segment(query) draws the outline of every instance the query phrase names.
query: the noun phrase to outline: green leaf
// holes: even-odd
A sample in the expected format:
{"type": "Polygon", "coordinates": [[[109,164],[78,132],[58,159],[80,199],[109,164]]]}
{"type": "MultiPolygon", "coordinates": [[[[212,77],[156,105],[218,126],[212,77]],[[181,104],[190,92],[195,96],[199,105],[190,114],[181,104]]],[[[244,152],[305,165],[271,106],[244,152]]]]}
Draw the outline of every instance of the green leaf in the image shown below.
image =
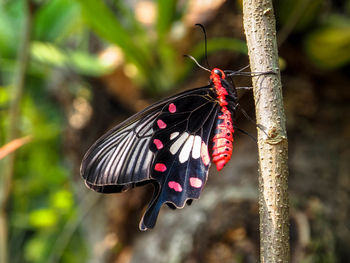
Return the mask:
{"type": "Polygon", "coordinates": [[[30,213],[29,218],[29,224],[34,227],[41,228],[51,227],[52,226],[56,224],[58,217],[57,219],[57,215],[55,211],[49,208],[44,208],[46,209],[39,209],[34,211],[30,213]]]}
{"type": "Polygon", "coordinates": [[[38,61],[43,62],[43,63],[57,66],[61,67],[65,66],[66,60],[66,55],[54,45],[49,43],[37,42],[33,42],[31,46],[31,51],[32,57],[38,61]]]}
{"type": "Polygon", "coordinates": [[[84,18],[87,24],[100,36],[106,40],[119,46],[123,51],[126,57],[138,67],[141,72],[146,73],[149,62],[152,61],[150,54],[148,49],[143,47],[143,43],[136,45],[133,39],[133,35],[127,30],[124,27],[121,23],[102,1],[98,0],[75,0],[80,3],[83,13],[84,18]]]}
{"type": "Polygon", "coordinates": [[[10,101],[10,92],[9,94],[10,87],[8,86],[4,86],[0,85],[0,107],[4,106],[4,105],[9,103],[10,101]]]}
{"type": "Polygon", "coordinates": [[[315,64],[316,65],[321,68],[326,68],[331,69],[338,68],[350,63],[350,27],[349,23],[339,23],[337,24],[333,23],[330,25],[315,31],[308,36],[305,42],[305,48],[307,53],[315,64]]]}
{"type": "Polygon", "coordinates": [[[80,20],[80,14],[79,5],[73,1],[67,0],[53,0],[48,2],[44,6],[40,8],[36,15],[34,30],[34,38],[38,40],[45,41],[49,41],[53,42],[62,37],[73,31],[75,27],[79,24],[80,20]]]}
{"type": "Polygon", "coordinates": [[[23,5],[22,1],[15,0],[9,2],[5,4],[0,4],[0,57],[3,58],[5,57],[8,58],[16,55],[17,50],[19,36],[21,32],[21,28],[23,20],[23,5]]]}
{"type": "Polygon", "coordinates": [[[176,8],[177,1],[173,0],[158,0],[157,3],[158,3],[157,18],[157,28],[158,38],[161,39],[168,33],[173,22],[175,18],[176,8]]]}
{"type": "Polygon", "coordinates": [[[275,7],[276,11],[277,21],[284,26],[288,27],[292,26],[294,31],[298,31],[299,32],[304,30],[312,24],[318,17],[324,1],[320,0],[285,0],[283,1],[275,1],[276,3],[275,7]]]}
{"type": "Polygon", "coordinates": [[[46,240],[38,237],[34,237],[27,242],[25,249],[25,258],[30,262],[40,262],[43,258],[44,253],[45,255],[47,245],[46,240]]]}
{"type": "Polygon", "coordinates": [[[67,210],[73,207],[73,198],[72,193],[66,190],[59,190],[52,196],[51,201],[53,207],[62,210],[67,210]]]}
{"type": "Polygon", "coordinates": [[[79,51],[72,51],[70,50],[66,51],[62,50],[55,45],[49,43],[37,42],[32,43],[32,48],[31,52],[34,59],[39,62],[47,64],[53,66],[67,68],[67,66],[71,67],[79,73],[84,75],[88,75],[97,76],[104,75],[109,73],[113,70],[113,66],[103,64],[103,62],[96,56],[86,53],[79,51]]]}

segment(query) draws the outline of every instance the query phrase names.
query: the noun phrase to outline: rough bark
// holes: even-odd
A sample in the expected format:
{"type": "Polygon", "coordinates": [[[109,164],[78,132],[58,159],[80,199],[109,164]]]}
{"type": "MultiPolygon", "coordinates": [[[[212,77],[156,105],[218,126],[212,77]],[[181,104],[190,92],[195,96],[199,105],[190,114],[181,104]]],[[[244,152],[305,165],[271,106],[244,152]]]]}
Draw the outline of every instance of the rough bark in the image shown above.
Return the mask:
{"type": "Polygon", "coordinates": [[[248,46],[251,70],[254,72],[262,72],[275,71],[277,74],[265,74],[261,75],[257,74],[253,77],[254,97],[256,105],[256,117],[258,125],[259,169],[259,201],[260,223],[260,254],[261,262],[289,262],[289,223],[288,186],[288,168],[287,164],[288,146],[285,124],[285,118],[283,106],[281,81],[278,69],[278,56],[274,14],[271,0],[245,0],[243,3],[243,11],[244,27],[248,46]]]}

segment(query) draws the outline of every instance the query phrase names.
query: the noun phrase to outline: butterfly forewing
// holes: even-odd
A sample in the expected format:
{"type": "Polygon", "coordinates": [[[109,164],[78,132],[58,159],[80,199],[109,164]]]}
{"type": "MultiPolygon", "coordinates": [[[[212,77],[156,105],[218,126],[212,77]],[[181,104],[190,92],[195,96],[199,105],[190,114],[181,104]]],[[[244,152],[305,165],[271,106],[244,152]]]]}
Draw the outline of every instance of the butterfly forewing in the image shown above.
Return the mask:
{"type": "MultiPolygon", "coordinates": [[[[93,144],[84,157],[81,168],[81,174],[85,181],[88,187],[96,191],[105,193],[118,192],[122,191],[134,186],[138,183],[151,180],[150,168],[155,152],[149,149],[154,144],[151,140],[160,115],[169,113],[169,105],[173,103],[177,103],[177,113],[173,116],[178,116],[183,121],[185,115],[187,115],[191,109],[188,104],[195,104],[195,98],[201,98],[209,95],[211,92],[210,86],[195,89],[181,93],[152,105],[141,112],[131,117],[108,132],[93,144]],[[183,116],[181,111],[185,111],[183,116]]],[[[173,127],[172,123],[177,120],[163,120],[168,122],[168,127],[173,127]]],[[[184,129],[187,129],[187,124],[182,121],[184,129]]],[[[208,97],[207,101],[213,97],[208,97]]]]}
{"type": "Polygon", "coordinates": [[[153,122],[160,113],[161,105],[150,109],[148,113],[143,116],[143,114],[132,117],[125,122],[117,126],[102,137],[92,146],[84,157],[81,169],[81,173],[88,186],[93,189],[100,192],[119,192],[127,189],[135,183],[150,179],[149,178],[148,166],[144,163],[150,163],[154,154],[150,151],[148,146],[153,132],[153,122]]]}

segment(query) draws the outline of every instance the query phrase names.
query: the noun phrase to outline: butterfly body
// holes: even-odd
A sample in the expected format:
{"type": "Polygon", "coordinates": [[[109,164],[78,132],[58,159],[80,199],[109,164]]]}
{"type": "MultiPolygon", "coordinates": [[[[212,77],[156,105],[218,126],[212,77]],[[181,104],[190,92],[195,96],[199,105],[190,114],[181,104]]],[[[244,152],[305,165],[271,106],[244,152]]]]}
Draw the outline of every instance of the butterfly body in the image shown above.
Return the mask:
{"type": "Polygon", "coordinates": [[[132,187],[148,183],[153,183],[155,190],[151,201],[140,223],[140,229],[145,230],[154,227],[161,206],[165,203],[174,208],[182,208],[194,199],[198,199],[207,179],[211,161],[215,163],[219,171],[229,160],[232,153],[234,115],[237,104],[237,96],[235,87],[225,79],[225,73],[219,69],[212,69],[210,79],[210,85],[186,91],[163,100],[150,106],[141,112],[131,117],[108,132],[94,143],[84,157],[81,168],[81,174],[89,188],[99,192],[112,193],[124,191],[132,187]]]}
{"type": "Polygon", "coordinates": [[[224,87],[222,82],[225,78],[225,73],[218,69],[213,69],[210,78],[214,85],[221,108],[221,111],[217,119],[215,134],[213,138],[212,157],[213,161],[216,165],[219,172],[230,159],[232,154],[232,150],[233,136],[234,131],[232,121],[233,123],[231,112],[235,113],[234,110],[228,110],[227,107],[228,103],[225,96],[229,95],[229,90],[224,87]]]}

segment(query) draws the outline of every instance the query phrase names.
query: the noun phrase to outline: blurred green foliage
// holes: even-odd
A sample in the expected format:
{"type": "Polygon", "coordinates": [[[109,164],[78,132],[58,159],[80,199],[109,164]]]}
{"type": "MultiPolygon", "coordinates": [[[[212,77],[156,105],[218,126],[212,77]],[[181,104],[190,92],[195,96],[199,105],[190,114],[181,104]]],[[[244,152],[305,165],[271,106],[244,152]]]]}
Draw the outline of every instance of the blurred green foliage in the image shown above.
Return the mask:
{"type": "Polygon", "coordinates": [[[330,70],[339,68],[349,64],[350,60],[350,0],[336,3],[333,6],[321,0],[285,0],[283,1],[275,1],[276,7],[276,16],[281,32],[286,32],[299,38],[305,52],[316,67],[330,70]]]}
{"type": "MultiPolygon", "coordinates": [[[[74,231],[67,244],[56,240],[65,240],[67,226],[78,219],[80,211],[73,189],[74,185],[69,167],[65,163],[64,153],[62,147],[62,135],[67,124],[61,106],[52,97],[57,88],[52,87],[58,72],[97,77],[110,73],[113,69],[102,62],[97,55],[89,52],[90,29],[102,38],[101,44],[105,46],[109,43],[119,46],[128,62],[135,65],[139,73],[134,80],[150,93],[160,92],[169,89],[189,72],[193,64],[179,58],[183,54],[177,54],[176,47],[171,45],[169,38],[174,23],[181,19],[185,8],[178,9],[175,1],[158,1],[158,14],[155,27],[156,37],[150,35],[146,28],[136,20],[133,11],[126,1],[115,1],[113,8],[98,0],[53,0],[51,1],[38,1],[34,15],[29,66],[26,79],[24,98],[21,105],[21,134],[30,134],[35,139],[29,144],[24,146],[18,152],[9,213],[10,251],[11,262],[47,262],[55,259],[64,262],[83,262],[88,253],[80,231],[74,231]]],[[[5,145],[6,127],[8,122],[7,109],[12,98],[12,83],[17,61],[17,52],[21,38],[25,13],[24,1],[19,0],[3,2],[0,8],[0,78],[2,85],[0,89],[0,143],[5,145]]],[[[222,48],[242,52],[247,52],[244,42],[234,39],[222,39],[217,41],[210,40],[209,53],[222,48]]],[[[78,82],[67,88],[72,97],[79,96],[81,87],[78,82]]],[[[204,57],[203,42],[193,50],[193,55],[199,58],[204,57]]]]}
{"type": "Polygon", "coordinates": [[[334,15],[330,17],[328,23],[310,33],[305,41],[305,48],[307,53],[315,64],[322,68],[335,69],[344,66],[349,63],[350,59],[350,18],[341,16],[334,15]]]}
{"type": "MultiPolygon", "coordinates": [[[[89,42],[91,38],[91,31],[98,36],[101,46],[116,45],[121,49],[128,62],[136,66],[138,73],[133,80],[151,94],[167,91],[190,73],[194,63],[181,58],[176,46],[171,40],[174,28],[181,20],[186,11],[186,6],[179,7],[176,0],[157,1],[157,18],[152,33],[135,18],[134,12],[127,1],[108,1],[109,6],[102,0],[52,0],[50,1],[35,1],[38,5],[35,11],[31,48],[30,66],[26,78],[25,93],[21,111],[21,135],[33,135],[33,141],[18,152],[9,213],[10,252],[11,262],[46,262],[53,257],[62,262],[84,262],[89,254],[84,241],[84,236],[77,229],[66,244],[57,244],[63,235],[67,235],[65,226],[79,217],[80,210],[74,191],[74,182],[70,167],[65,159],[62,145],[64,128],[68,125],[63,110],[57,101],[53,99],[53,92],[59,91],[62,87],[54,87],[57,76],[62,78],[62,72],[77,76],[86,76],[99,77],[109,73],[114,69],[102,63],[97,54],[89,53],[89,42]]],[[[282,29],[294,17],[290,15],[302,12],[292,31],[302,35],[306,54],[320,67],[329,69],[338,68],[349,63],[350,28],[349,17],[342,15],[332,16],[326,20],[321,19],[320,11],[323,1],[286,0],[277,5],[277,15],[282,29]]],[[[18,46],[20,42],[25,12],[23,0],[2,1],[0,8],[0,145],[4,145],[8,120],[7,110],[12,97],[13,76],[16,64],[18,46]]],[[[244,41],[232,38],[208,39],[208,53],[224,49],[246,54],[247,50],[244,41]]],[[[204,46],[202,42],[195,45],[189,53],[199,60],[204,57],[204,46]]],[[[65,88],[73,96],[79,96],[84,87],[78,81],[65,88]]]]}

